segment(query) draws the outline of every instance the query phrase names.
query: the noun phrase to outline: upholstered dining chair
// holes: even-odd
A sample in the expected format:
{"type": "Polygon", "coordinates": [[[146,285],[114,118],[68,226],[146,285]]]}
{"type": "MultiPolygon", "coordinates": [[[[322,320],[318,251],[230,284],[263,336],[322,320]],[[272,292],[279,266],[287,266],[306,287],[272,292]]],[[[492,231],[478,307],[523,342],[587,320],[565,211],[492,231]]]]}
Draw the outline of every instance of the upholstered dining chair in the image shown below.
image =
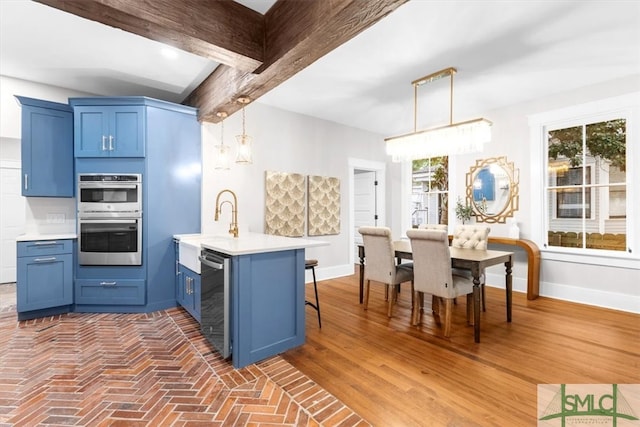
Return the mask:
{"type": "Polygon", "coordinates": [[[469,277],[457,275],[452,271],[447,232],[442,230],[408,230],[407,235],[411,242],[414,267],[414,307],[412,313],[412,325],[418,325],[421,313],[421,303],[424,299],[424,293],[432,294],[432,309],[436,321],[440,322],[441,309],[444,309],[444,337],[450,337],[453,302],[456,296],[467,295],[467,320],[469,324],[473,311],[473,282],[469,277]]]}
{"type": "Polygon", "coordinates": [[[435,230],[448,231],[448,225],[446,224],[420,224],[417,229],[435,230]]]}
{"type": "Polygon", "coordinates": [[[393,306],[397,300],[398,288],[401,283],[411,281],[411,294],[413,298],[413,263],[405,263],[396,265],[395,254],[391,233],[391,230],[387,227],[371,227],[367,226],[358,228],[359,233],[363,236],[363,241],[365,252],[365,261],[364,278],[365,282],[364,297],[364,309],[367,310],[368,306],[370,283],[372,281],[384,284],[388,303],[387,315],[391,318],[393,306]],[[389,288],[391,288],[391,297],[389,297],[389,288]]]}
{"type": "MultiPolygon", "coordinates": [[[[459,225],[455,228],[451,243],[451,247],[481,250],[486,250],[488,243],[488,236],[490,232],[490,227],[475,224],[473,225],[459,225]]],[[[485,286],[485,281],[486,277],[484,269],[480,273],[481,291],[481,306],[483,311],[486,311],[485,286]]],[[[472,279],[471,272],[464,270],[459,271],[455,270],[456,274],[466,275],[472,279]]]]}

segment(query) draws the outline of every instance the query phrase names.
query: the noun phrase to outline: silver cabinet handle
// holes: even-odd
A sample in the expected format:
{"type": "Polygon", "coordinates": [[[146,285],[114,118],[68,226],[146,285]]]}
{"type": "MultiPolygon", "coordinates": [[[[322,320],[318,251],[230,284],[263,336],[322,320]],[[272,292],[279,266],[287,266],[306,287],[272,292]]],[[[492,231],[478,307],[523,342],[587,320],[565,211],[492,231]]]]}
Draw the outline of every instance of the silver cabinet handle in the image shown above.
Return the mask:
{"type": "Polygon", "coordinates": [[[56,261],[56,257],[48,257],[46,258],[37,258],[33,260],[36,262],[51,262],[56,261]]]}
{"type": "Polygon", "coordinates": [[[117,282],[113,281],[115,282],[100,282],[100,285],[103,286],[116,286],[117,282]]]}
{"type": "Polygon", "coordinates": [[[104,134],[102,137],[102,151],[106,151],[106,137],[104,134]]]}
{"type": "Polygon", "coordinates": [[[34,245],[39,246],[45,246],[56,245],[57,243],[57,241],[43,241],[39,242],[35,242],[34,245]]]}
{"type": "Polygon", "coordinates": [[[24,174],[24,189],[27,190],[28,190],[28,174],[24,174]]]}
{"type": "Polygon", "coordinates": [[[109,135],[109,151],[113,151],[114,150],[114,146],[113,141],[114,143],[114,137],[111,135],[109,135]]]}

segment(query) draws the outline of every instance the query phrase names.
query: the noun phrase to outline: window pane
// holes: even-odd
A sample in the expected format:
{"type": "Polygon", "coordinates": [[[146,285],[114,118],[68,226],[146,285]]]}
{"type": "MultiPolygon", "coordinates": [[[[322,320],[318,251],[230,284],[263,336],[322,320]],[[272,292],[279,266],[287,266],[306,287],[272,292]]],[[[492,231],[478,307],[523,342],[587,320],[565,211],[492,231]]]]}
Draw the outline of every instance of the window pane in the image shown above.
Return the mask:
{"type": "Polygon", "coordinates": [[[555,181],[557,176],[565,172],[570,168],[582,165],[583,151],[583,126],[575,127],[560,129],[549,132],[548,145],[548,185],[553,186],[557,185],[555,181]]]}
{"type": "Polygon", "coordinates": [[[448,157],[439,157],[435,158],[416,160],[412,162],[413,173],[412,174],[412,195],[411,200],[412,226],[415,228],[422,224],[447,224],[448,212],[448,157]]]}
{"type": "Polygon", "coordinates": [[[624,119],[617,119],[550,131],[548,135],[547,181],[548,233],[548,246],[554,246],[608,250],[626,250],[626,206],[626,123],[624,119]]]}

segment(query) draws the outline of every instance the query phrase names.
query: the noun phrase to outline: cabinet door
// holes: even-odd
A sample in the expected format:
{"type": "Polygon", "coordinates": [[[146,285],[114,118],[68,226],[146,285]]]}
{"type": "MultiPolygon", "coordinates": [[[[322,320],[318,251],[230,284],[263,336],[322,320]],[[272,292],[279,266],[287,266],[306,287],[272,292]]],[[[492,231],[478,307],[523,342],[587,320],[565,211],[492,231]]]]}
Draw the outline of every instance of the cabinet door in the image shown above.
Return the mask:
{"type": "Polygon", "coordinates": [[[109,122],[108,112],[101,107],[86,106],[88,107],[75,107],[74,111],[75,115],[74,132],[74,151],[75,157],[107,157],[109,154],[108,146],[109,122]]]}
{"type": "Polygon", "coordinates": [[[194,272],[188,268],[181,265],[179,267],[180,272],[179,276],[180,280],[178,303],[183,307],[200,323],[201,282],[200,275],[194,272]]]}
{"type": "Polygon", "coordinates": [[[77,106],[75,110],[75,157],[144,157],[144,107],[138,106],[77,106]]]}
{"type": "Polygon", "coordinates": [[[111,157],[144,157],[145,153],[144,148],[144,107],[110,107],[110,132],[108,138],[108,145],[111,157]]]}
{"type": "Polygon", "coordinates": [[[17,311],[22,312],[68,305],[73,303],[73,254],[68,254],[50,255],[18,258],[17,287],[17,311]]]}
{"type": "Polygon", "coordinates": [[[40,197],[73,197],[74,193],[73,148],[73,116],[70,107],[63,104],[53,103],[22,97],[17,97],[22,106],[22,139],[21,143],[22,169],[22,195],[40,197]]]}

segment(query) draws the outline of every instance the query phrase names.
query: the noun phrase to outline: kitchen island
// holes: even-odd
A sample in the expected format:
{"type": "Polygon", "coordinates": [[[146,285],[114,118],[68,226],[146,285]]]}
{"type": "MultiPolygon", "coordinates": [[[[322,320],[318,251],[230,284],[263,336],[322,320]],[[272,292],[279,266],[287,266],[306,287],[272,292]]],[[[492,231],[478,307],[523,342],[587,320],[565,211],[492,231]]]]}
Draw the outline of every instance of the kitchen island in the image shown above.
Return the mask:
{"type": "Polygon", "coordinates": [[[305,248],[328,245],[323,241],[268,235],[257,233],[242,233],[239,237],[204,235],[176,235],[176,279],[177,299],[201,324],[203,333],[220,353],[225,357],[224,350],[216,340],[223,331],[214,329],[228,328],[228,342],[234,367],[240,368],[303,344],[305,339],[305,248]],[[202,250],[227,261],[227,267],[213,270],[203,266],[198,258],[202,250]],[[226,297],[228,320],[222,325],[212,326],[211,318],[219,319],[224,313],[226,297]],[[228,288],[223,292],[224,275],[221,270],[225,270],[228,288]]]}

